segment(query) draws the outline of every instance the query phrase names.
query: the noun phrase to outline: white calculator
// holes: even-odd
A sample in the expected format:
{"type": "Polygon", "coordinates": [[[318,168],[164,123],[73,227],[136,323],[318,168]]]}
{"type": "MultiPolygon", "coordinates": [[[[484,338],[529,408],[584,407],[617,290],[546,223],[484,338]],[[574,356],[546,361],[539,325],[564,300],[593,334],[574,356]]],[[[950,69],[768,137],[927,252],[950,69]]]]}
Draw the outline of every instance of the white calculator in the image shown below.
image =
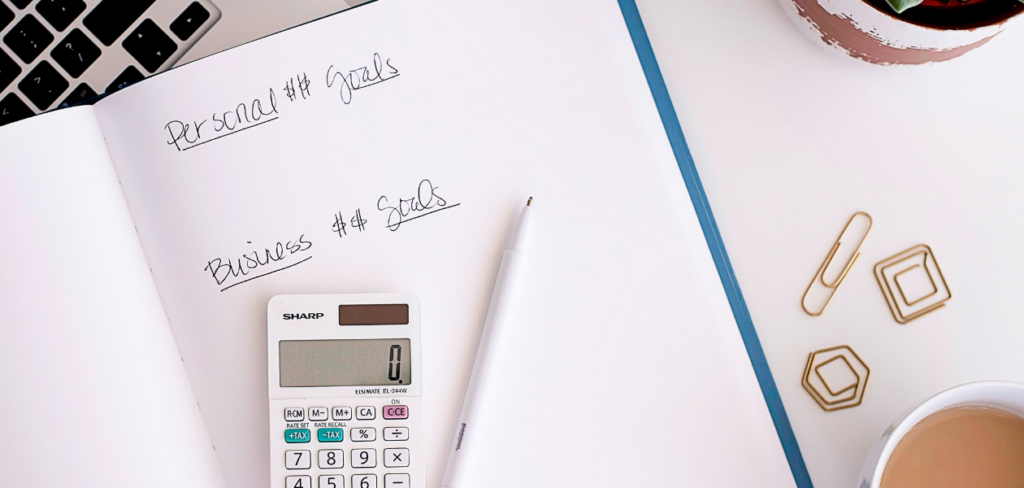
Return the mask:
{"type": "Polygon", "coordinates": [[[424,467],[420,357],[420,310],[418,300],[411,294],[353,294],[345,295],[278,295],[268,303],[268,350],[271,488],[424,488],[424,467]]]}

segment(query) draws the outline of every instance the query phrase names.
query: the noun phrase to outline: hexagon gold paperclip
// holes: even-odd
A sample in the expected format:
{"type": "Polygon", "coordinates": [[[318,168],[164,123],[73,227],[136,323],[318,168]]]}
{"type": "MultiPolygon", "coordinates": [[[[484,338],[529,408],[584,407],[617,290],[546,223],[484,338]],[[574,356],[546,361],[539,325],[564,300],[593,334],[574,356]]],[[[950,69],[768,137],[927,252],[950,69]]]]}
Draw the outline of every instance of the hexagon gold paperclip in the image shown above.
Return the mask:
{"type": "Polygon", "coordinates": [[[856,212],[851,217],[833,246],[805,292],[801,304],[804,311],[811,316],[818,316],[822,314],[835,293],[860,255],[859,251],[869,232],[873,222],[871,216],[864,212],[856,212]],[[841,268],[832,264],[841,258],[845,264],[841,268]],[[859,225],[854,225],[856,220],[859,225]]]}

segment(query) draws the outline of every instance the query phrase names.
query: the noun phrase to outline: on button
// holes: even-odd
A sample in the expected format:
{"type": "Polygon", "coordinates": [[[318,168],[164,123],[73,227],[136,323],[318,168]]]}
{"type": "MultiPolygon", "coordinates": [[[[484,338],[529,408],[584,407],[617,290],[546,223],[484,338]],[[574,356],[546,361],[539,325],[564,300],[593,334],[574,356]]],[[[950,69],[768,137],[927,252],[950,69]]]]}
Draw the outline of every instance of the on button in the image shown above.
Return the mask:
{"type": "Polygon", "coordinates": [[[408,407],[405,405],[391,405],[383,407],[383,419],[404,419],[408,418],[408,407]]]}

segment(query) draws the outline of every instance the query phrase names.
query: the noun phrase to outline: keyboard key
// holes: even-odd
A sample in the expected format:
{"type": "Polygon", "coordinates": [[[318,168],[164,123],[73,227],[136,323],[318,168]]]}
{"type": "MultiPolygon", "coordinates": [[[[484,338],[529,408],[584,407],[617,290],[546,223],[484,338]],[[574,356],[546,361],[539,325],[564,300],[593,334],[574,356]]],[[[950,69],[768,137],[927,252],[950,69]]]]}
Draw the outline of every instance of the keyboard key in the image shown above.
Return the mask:
{"type": "Polygon", "coordinates": [[[15,80],[22,71],[21,67],[11,58],[7,55],[4,51],[0,50],[0,91],[4,90],[11,83],[15,80]]]}
{"type": "Polygon", "coordinates": [[[356,416],[357,420],[371,420],[375,419],[376,413],[375,407],[371,406],[361,406],[356,408],[356,416]]]}
{"type": "Polygon", "coordinates": [[[394,467],[408,467],[410,462],[410,454],[408,448],[392,448],[390,449],[384,449],[383,456],[384,454],[384,466],[389,468],[394,467]]]}
{"type": "Polygon", "coordinates": [[[3,30],[10,22],[14,20],[15,16],[14,12],[12,10],[2,3],[0,3],[0,30],[3,30]]]}
{"type": "Polygon", "coordinates": [[[377,479],[376,475],[372,474],[368,474],[364,475],[352,475],[352,488],[377,488],[377,479]]]}
{"type": "Polygon", "coordinates": [[[337,449],[330,450],[322,450],[318,451],[318,467],[321,469],[336,469],[343,468],[344,466],[343,450],[337,449]]]}
{"type": "Polygon", "coordinates": [[[307,429],[286,429],[284,433],[284,438],[287,443],[306,443],[310,442],[310,431],[307,429]]]}
{"type": "Polygon", "coordinates": [[[62,31],[68,27],[77,17],[83,13],[86,8],[85,2],[81,0],[41,0],[36,6],[36,11],[58,31],[62,31]]]}
{"type": "Polygon", "coordinates": [[[151,74],[161,67],[177,49],[177,44],[168,36],[150,19],[146,19],[122,42],[122,46],[151,74]]]}
{"type": "Polygon", "coordinates": [[[33,16],[29,14],[19,21],[4,38],[4,43],[25,63],[31,63],[54,40],[53,35],[33,16]]]}
{"type": "Polygon", "coordinates": [[[133,66],[128,66],[106,89],[106,93],[113,93],[145,78],[143,74],[138,69],[133,66]]]}
{"type": "Polygon", "coordinates": [[[351,440],[354,442],[371,442],[376,440],[376,429],[371,427],[367,428],[353,428],[350,430],[351,440]]]}
{"type": "Polygon", "coordinates": [[[376,449],[353,449],[351,452],[352,459],[351,460],[351,466],[354,468],[375,468],[377,463],[376,458],[376,449]]]}
{"type": "Polygon", "coordinates": [[[59,108],[64,108],[80,104],[97,96],[94,90],[90,86],[85,83],[82,83],[71,92],[71,93],[59,106],[59,108]]]}
{"type": "Polygon", "coordinates": [[[6,97],[0,100],[0,126],[10,123],[32,116],[33,114],[32,110],[13,93],[9,93],[6,97]]]}
{"type": "Polygon", "coordinates": [[[389,405],[382,408],[383,418],[386,419],[407,419],[409,414],[408,406],[404,405],[389,405]]]}
{"type": "Polygon", "coordinates": [[[326,421],[328,418],[328,409],[325,407],[310,407],[308,410],[309,421],[326,421]]]}
{"type": "Polygon", "coordinates": [[[319,481],[318,488],[345,488],[344,477],[343,475],[319,475],[319,481]]]}
{"type": "Polygon", "coordinates": [[[170,24],[170,30],[182,41],[186,40],[197,31],[202,24],[210,18],[210,14],[199,2],[192,2],[185,10],[175,21],[170,24]]]}
{"type": "Polygon", "coordinates": [[[17,85],[21,91],[40,111],[45,110],[65,92],[69,86],[69,82],[62,76],[46,61],[42,61],[17,85]]]}
{"type": "Polygon", "coordinates": [[[384,475],[384,488],[410,488],[410,475],[406,473],[390,473],[384,475]]]}
{"type": "Polygon", "coordinates": [[[10,1],[13,5],[19,9],[23,9],[27,7],[31,2],[33,0],[10,0],[10,1]]]}
{"type": "Polygon", "coordinates": [[[100,57],[101,51],[81,30],[76,28],[71,31],[50,53],[51,58],[55,61],[72,77],[77,78],[82,75],[87,68],[100,57]]]}
{"type": "Polygon", "coordinates": [[[306,475],[302,476],[286,476],[285,487],[288,488],[313,488],[312,483],[311,476],[306,475]]]}
{"type": "Polygon", "coordinates": [[[285,464],[287,469],[310,469],[311,465],[311,455],[310,451],[289,450],[285,452],[285,464]]]}
{"type": "Polygon", "coordinates": [[[383,439],[386,441],[405,441],[409,440],[409,429],[406,427],[388,427],[383,429],[383,439]]]}
{"type": "Polygon", "coordinates": [[[156,0],[102,0],[83,20],[83,24],[106,46],[111,46],[156,0]]]}

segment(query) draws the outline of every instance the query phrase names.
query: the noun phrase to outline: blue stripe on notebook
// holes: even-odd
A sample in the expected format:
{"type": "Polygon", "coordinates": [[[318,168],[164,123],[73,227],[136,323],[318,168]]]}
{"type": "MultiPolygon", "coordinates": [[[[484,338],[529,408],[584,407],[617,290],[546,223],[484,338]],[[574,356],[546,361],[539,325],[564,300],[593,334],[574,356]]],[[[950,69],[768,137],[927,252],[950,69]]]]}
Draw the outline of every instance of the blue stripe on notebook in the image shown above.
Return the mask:
{"type": "Polygon", "coordinates": [[[621,9],[670,143],[710,249],[741,334],[795,480],[798,488],[813,488],[808,472],[747,308],[698,175],[661,73],[634,0],[618,0],[621,9]]]}

